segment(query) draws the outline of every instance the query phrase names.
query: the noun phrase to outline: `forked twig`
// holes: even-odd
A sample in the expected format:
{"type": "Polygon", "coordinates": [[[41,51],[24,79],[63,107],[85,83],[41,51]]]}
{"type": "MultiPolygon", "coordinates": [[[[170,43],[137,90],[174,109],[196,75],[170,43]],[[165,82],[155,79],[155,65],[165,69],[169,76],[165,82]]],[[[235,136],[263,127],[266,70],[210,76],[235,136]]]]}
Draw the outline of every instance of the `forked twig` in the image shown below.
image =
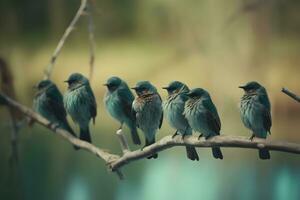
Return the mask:
{"type": "Polygon", "coordinates": [[[75,28],[76,23],[77,23],[80,18],[85,12],[85,11],[87,4],[87,0],[81,0],[81,3],[79,8],[77,12],[72,20],[70,24],[65,31],[63,35],[55,49],[53,53],[49,63],[44,73],[44,79],[50,79],[53,69],[55,63],[58,56],[59,55],[66,40],[70,34],[75,28]]]}

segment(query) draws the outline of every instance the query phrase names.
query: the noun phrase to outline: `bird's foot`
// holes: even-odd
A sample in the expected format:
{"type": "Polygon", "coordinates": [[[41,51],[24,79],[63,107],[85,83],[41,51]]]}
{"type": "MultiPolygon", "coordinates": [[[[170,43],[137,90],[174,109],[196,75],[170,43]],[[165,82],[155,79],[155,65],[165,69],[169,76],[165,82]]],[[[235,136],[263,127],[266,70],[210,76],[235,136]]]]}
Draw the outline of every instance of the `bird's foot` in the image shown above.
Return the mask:
{"type": "Polygon", "coordinates": [[[200,134],[198,137],[198,139],[199,141],[202,136],[203,138],[203,134],[200,134]]]}
{"type": "Polygon", "coordinates": [[[142,152],[146,146],[147,148],[147,145],[144,145],[141,149],[142,152]]]}
{"type": "Polygon", "coordinates": [[[157,153],[153,154],[150,156],[146,158],[148,159],[153,159],[151,158],[156,159],[157,159],[158,155],[157,153]]]}
{"type": "Polygon", "coordinates": [[[216,136],[217,135],[210,135],[204,138],[206,139],[207,140],[208,140],[216,136]]]}
{"type": "Polygon", "coordinates": [[[122,122],[119,128],[119,130],[122,130],[123,124],[122,122]]]}
{"type": "Polygon", "coordinates": [[[174,139],[175,136],[178,135],[178,131],[176,129],[176,132],[172,135],[172,139],[174,139]]]}
{"type": "Polygon", "coordinates": [[[183,141],[186,136],[186,134],[182,134],[181,138],[183,141]]]}
{"type": "Polygon", "coordinates": [[[55,132],[59,126],[59,124],[58,123],[50,122],[48,125],[48,126],[50,129],[54,129],[55,132]]]}
{"type": "Polygon", "coordinates": [[[255,134],[252,134],[250,138],[249,139],[250,141],[254,141],[253,140],[255,136],[255,134]]]}

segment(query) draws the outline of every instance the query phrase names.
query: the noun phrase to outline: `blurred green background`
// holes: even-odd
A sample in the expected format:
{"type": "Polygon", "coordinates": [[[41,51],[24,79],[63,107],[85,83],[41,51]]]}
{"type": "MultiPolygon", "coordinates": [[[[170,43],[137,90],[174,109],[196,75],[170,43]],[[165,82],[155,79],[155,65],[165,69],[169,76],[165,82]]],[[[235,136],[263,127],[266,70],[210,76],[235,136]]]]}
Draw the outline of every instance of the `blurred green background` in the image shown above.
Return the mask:
{"type": "MultiPolygon", "coordinates": [[[[95,70],[92,82],[98,105],[98,114],[96,124],[92,129],[94,144],[115,153],[121,153],[115,132],[120,125],[105,112],[102,99],[106,89],[101,85],[112,75],[120,76],[132,85],[141,80],[149,80],[158,87],[162,97],[166,98],[166,93],[160,89],[174,79],[187,83],[190,87],[202,87],[209,90],[220,114],[223,134],[250,136],[250,132],[242,126],[239,116],[238,103],[243,93],[236,86],[255,79],[267,88],[272,105],[273,125],[270,140],[282,140],[300,143],[299,127],[300,105],[279,91],[283,85],[299,94],[300,34],[300,0],[257,0],[253,1],[231,0],[98,0],[94,0],[93,6],[96,35],[96,55],[95,70]]],[[[10,152],[10,129],[7,108],[0,107],[0,127],[2,138],[0,142],[0,199],[86,200],[95,199],[137,200],[228,199],[276,199],[300,199],[300,156],[285,153],[271,152],[272,159],[268,161],[259,161],[257,151],[243,149],[223,148],[224,161],[217,161],[212,158],[210,149],[197,149],[200,156],[200,162],[193,162],[186,159],[184,148],[174,148],[161,152],[157,160],[141,160],[126,166],[123,170],[127,180],[119,181],[115,174],[107,172],[103,161],[83,151],[75,152],[71,145],[39,125],[32,127],[26,127],[20,131],[20,163],[18,167],[11,168],[8,163],[10,152]]],[[[13,73],[18,99],[27,106],[31,106],[34,93],[32,86],[42,78],[45,68],[58,41],[74,15],[80,3],[80,0],[28,0],[24,1],[12,0],[0,0],[0,54],[9,64],[13,73]]],[[[63,93],[67,89],[63,82],[72,72],[78,72],[88,75],[89,47],[87,27],[87,17],[82,17],[75,30],[68,39],[56,63],[52,77],[63,93]]],[[[156,138],[160,138],[174,132],[165,121],[156,138]]],[[[132,145],[132,149],[140,148],[132,145]]],[[[77,127],[72,123],[77,132],[77,127]]]]}

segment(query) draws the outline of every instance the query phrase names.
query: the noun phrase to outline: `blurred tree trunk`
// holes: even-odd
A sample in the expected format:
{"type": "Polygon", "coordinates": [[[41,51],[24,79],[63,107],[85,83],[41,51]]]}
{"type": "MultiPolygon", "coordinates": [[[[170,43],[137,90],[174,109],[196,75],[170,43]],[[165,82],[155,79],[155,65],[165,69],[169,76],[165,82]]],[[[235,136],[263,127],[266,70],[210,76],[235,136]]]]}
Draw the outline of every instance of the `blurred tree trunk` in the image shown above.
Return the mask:
{"type": "Polygon", "coordinates": [[[272,35],[271,31],[272,27],[271,21],[272,15],[272,3],[268,2],[269,3],[263,3],[259,5],[258,6],[250,15],[250,23],[253,33],[253,38],[252,55],[250,60],[249,67],[250,69],[254,67],[257,68],[262,66],[267,58],[269,53],[269,47],[272,35]]]}
{"type": "Polygon", "coordinates": [[[50,37],[52,37],[58,34],[62,34],[61,33],[65,28],[66,21],[65,18],[65,1],[63,0],[48,0],[48,10],[50,33],[49,32],[50,37]]]}

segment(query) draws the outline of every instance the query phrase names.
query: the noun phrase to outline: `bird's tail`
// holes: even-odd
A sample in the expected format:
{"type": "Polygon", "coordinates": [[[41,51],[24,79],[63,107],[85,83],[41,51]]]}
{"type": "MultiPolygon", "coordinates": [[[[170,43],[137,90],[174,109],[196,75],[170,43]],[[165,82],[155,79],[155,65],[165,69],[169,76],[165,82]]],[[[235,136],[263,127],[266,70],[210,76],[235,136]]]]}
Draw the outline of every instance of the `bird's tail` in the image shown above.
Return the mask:
{"type": "Polygon", "coordinates": [[[65,130],[69,132],[69,133],[75,137],[77,137],[75,133],[68,123],[66,122],[67,123],[63,123],[61,127],[65,130]]]}
{"type": "Polygon", "coordinates": [[[214,158],[219,159],[223,159],[223,156],[220,148],[218,147],[212,147],[212,151],[214,158]]]}
{"type": "Polygon", "coordinates": [[[260,159],[264,160],[269,159],[270,159],[270,155],[269,150],[265,149],[260,149],[259,151],[259,155],[260,159]]]}
{"type": "Polygon", "coordinates": [[[89,128],[89,127],[85,128],[80,128],[80,139],[86,141],[90,143],[92,142],[91,139],[89,128]]]}
{"type": "Polygon", "coordinates": [[[199,158],[199,157],[195,148],[196,147],[193,147],[187,146],[186,149],[187,156],[189,159],[195,161],[193,160],[197,160],[198,162],[199,158]]]}
{"type": "MultiPolygon", "coordinates": [[[[146,142],[145,146],[148,146],[154,143],[155,143],[155,138],[151,141],[148,141],[147,138],[145,142],[146,142]]],[[[146,158],[149,159],[153,159],[151,158],[156,159],[158,156],[158,154],[156,153],[155,153],[150,156],[146,158]]]]}
{"type": "Polygon", "coordinates": [[[133,143],[137,145],[140,145],[141,143],[138,133],[137,128],[135,127],[130,128],[131,131],[131,135],[133,143]]]}
{"type": "MultiPolygon", "coordinates": [[[[66,121],[62,126],[62,128],[69,132],[70,134],[77,138],[76,134],[75,133],[68,123],[66,121]]],[[[73,146],[75,150],[79,150],[80,148],[78,146],[74,145],[73,146]]]]}

